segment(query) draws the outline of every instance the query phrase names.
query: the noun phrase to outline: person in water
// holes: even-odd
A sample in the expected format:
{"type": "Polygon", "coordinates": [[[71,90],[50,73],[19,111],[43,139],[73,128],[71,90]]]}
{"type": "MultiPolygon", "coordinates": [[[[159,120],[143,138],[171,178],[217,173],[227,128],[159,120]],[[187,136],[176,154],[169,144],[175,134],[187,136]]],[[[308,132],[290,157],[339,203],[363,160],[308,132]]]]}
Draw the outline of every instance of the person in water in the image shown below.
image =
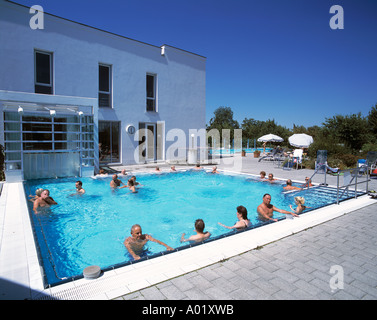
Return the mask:
{"type": "Polygon", "coordinates": [[[247,217],[247,209],[243,206],[238,206],[237,209],[237,215],[238,221],[232,226],[227,226],[219,222],[218,224],[228,229],[235,229],[240,230],[251,226],[251,222],[250,221],[247,217]]]}
{"type": "Polygon", "coordinates": [[[309,208],[311,208],[304,205],[305,203],[305,198],[300,196],[296,196],[294,199],[295,202],[297,206],[296,209],[293,209],[291,204],[290,206],[291,210],[295,212],[297,214],[302,213],[305,209],[309,208]]]}
{"type": "Polygon", "coordinates": [[[144,250],[144,246],[148,241],[152,241],[157,243],[166,247],[166,249],[170,251],[174,250],[174,249],[162,242],[158,240],[147,234],[142,234],[142,230],[140,225],[136,224],[132,226],[131,231],[131,237],[126,238],[124,242],[124,244],[130,254],[135,260],[139,260],[140,259],[140,255],[142,254],[144,250]]]}
{"type": "Polygon", "coordinates": [[[128,187],[119,179],[118,178],[117,174],[114,174],[112,177],[112,181],[110,183],[110,187],[115,188],[123,188],[128,187]]]}
{"type": "Polygon", "coordinates": [[[36,214],[37,212],[39,207],[49,207],[50,205],[57,204],[53,198],[49,196],[49,190],[45,189],[41,192],[41,193],[40,197],[35,200],[33,206],[33,210],[36,214]]]}
{"type": "Polygon", "coordinates": [[[200,242],[205,240],[209,238],[211,234],[208,232],[204,232],[205,224],[203,220],[201,219],[197,219],[195,222],[195,228],[196,234],[191,236],[187,239],[184,238],[185,234],[185,233],[182,234],[181,239],[180,241],[183,242],[188,242],[186,241],[193,242],[200,242]]]}
{"type": "Polygon", "coordinates": [[[277,208],[270,203],[271,201],[271,195],[266,193],[263,197],[263,201],[257,208],[258,215],[258,219],[262,221],[263,222],[270,220],[274,221],[278,221],[277,219],[273,218],[273,213],[274,211],[285,214],[289,214],[295,217],[298,217],[298,215],[294,213],[281,209],[277,208]]]}

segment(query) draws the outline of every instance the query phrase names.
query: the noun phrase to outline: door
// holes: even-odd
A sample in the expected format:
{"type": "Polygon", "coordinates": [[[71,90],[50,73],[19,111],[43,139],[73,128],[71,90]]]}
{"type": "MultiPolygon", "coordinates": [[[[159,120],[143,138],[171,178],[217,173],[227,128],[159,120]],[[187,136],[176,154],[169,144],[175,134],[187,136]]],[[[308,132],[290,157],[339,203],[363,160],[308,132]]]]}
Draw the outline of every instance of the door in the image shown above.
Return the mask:
{"type": "Polygon", "coordinates": [[[156,152],[155,133],[156,129],[155,124],[146,124],[146,160],[149,161],[155,161],[156,159],[156,152]]]}

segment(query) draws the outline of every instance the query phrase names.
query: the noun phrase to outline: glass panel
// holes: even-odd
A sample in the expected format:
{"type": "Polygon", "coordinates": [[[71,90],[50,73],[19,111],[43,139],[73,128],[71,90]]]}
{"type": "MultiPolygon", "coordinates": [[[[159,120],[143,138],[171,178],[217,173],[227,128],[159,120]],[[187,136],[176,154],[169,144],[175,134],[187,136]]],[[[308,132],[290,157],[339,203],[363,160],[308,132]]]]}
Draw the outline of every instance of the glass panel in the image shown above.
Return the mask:
{"type": "Polygon", "coordinates": [[[155,100],[153,99],[147,99],[147,111],[155,111],[155,100]]]}
{"type": "Polygon", "coordinates": [[[17,170],[21,169],[21,162],[18,162],[14,163],[6,163],[6,170],[17,170]]]}
{"type": "Polygon", "coordinates": [[[107,122],[99,121],[98,127],[99,127],[98,131],[99,137],[99,161],[102,162],[110,162],[110,138],[111,136],[110,131],[111,129],[110,122],[107,122]]]}
{"type": "Polygon", "coordinates": [[[4,123],[5,125],[5,130],[10,131],[19,131],[20,129],[20,123],[12,123],[14,122],[10,123],[6,122],[4,123]]]}
{"type": "Polygon", "coordinates": [[[154,129],[154,125],[147,125],[147,159],[150,160],[154,160],[155,158],[155,140],[154,129]]]}
{"type": "Polygon", "coordinates": [[[77,125],[73,124],[62,124],[60,123],[56,124],[55,122],[54,127],[54,131],[57,132],[79,132],[80,130],[80,126],[78,123],[77,125]]]}
{"type": "Polygon", "coordinates": [[[51,141],[52,139],[52,133],[40,133],[35,132],[31,133],[23,133],[23,140],[28,141],[51,141]]]}
{"type": "Polygon", "coordinates": [[[14,160],[21,160],[21,153],[19,152],[15,152],[17,153],[6,153],[6,159],[7,161],[14,160]]]}
{"type": "Polygon", "coordinates": [[[24,150],[52,150],[52,143],[43,143],[35,142],[32,142],[28,143],[23,143],[23,146],[24,150]]]}
{"type": "Polygon", "coordinates": [[[23,131],[47,131],[51,132],[52,130],[52,124],[42,123],[23,123],[22,126],[23,131]]]}
{"type": "Polygon", "coordinates": [[[50,122],[52,121],[51,117],[46,115],[47,116],[39,115],[23,115],[22,120],[22,121],[27,122],[50,122]]]}
{"type": "Polygon", "coordinates": [[[99,94],[99,98],[98,96],[99,102],[99,107],[110,107],[110,94],[100,93],[99,94]]]}
{"type": "Polygon", "coordinates": [[[5,149],[6,151],[21,150],[21,143],[19,142],[14,143],[10,143],[6,142],[5,145],[5,149]]]}
{"type": "Polygon", "coordinates": [[[5,135],[5,140],[8,141],[20,141],[21,139],[21,133],[12,133],[6,132],[5,135]]]}
{"type": "Polygon", "coordinates": [[[112,125],[112,146],[111,151],[112,149],[112,155],[111,162],[119,162],[119,127],[120,123],[118,122],[113,122],[112,125]]]}
{"type": "Polygon", "coordinates": [[[39,52],[36,52],[35,55],[36,69],[35,67],[36,73],[36,82],[42,84],[52,84],[50,83],[51,77],[51,58],[50,60],[51,55],[39,52]]]}
{"type": "Polygon", "coordinates": [[[50,86],[35,85],[35,93],[44,94],[52,94],[52,87],[50,86]]]}
{"type": "Polygon", "coordinates": [[[99,91],[110,92],[110,68],[109,66],[99,65],[99,91]]]}
{"type": "Polygon", "coordinates": [[[147,75],[146,78],[146,87],[147,97],[152,98],[156,97],[155,96],[155,84],[154,86],[155,81],[155,77],[152,75],[147,75]]]}
{"type": "Polygon", "coordinates": [[[21,120],[20,119],[20,115],[16,112],[4,112],[4,120],[17,121],[21,120]]]}

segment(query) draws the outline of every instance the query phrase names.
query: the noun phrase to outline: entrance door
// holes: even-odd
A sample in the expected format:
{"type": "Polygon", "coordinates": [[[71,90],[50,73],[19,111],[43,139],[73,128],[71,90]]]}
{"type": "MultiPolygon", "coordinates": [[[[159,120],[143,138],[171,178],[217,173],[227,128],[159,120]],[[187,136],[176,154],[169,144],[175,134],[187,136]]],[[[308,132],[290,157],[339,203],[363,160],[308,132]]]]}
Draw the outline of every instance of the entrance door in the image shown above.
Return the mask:
{"type": "Polygon", "coordinates": [[[146,160],[149,161],[155,161],[156,159],[156,152],[155,133],[156,129],[155,124],[146,124],[146,160]]]}

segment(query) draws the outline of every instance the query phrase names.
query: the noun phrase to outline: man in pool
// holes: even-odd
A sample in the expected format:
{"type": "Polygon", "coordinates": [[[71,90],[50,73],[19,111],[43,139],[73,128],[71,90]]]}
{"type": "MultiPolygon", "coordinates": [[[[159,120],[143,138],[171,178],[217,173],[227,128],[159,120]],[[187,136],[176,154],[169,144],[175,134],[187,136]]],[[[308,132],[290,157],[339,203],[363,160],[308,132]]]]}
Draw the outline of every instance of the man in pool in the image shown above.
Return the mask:
{"type": "Polygon", "coordinates": [[[258,219],[262,221],[263,222],[270,220],[274,221],[278,221],[277,219],[271,218],[273,217],[273,213],[274,211],[285,214],[289,214],[295,217],[298,217],[298,215],[292,212],[277,208],[271,204],[270,205],[271,199],[271,195],[266,193],[263,197],[263,201],[257,208],[258,215],[258,219]]]}
{"type": "Polygon", "coordinates": [[[203,220],[201,219],[197,219],[195,222],[195,227],[196,235],[193,235],[191,236],[187,239],[183,238],[185,237],[185,233],[182,234],[181,239],[180,241],[183,242],[188,242],[186,241],[193,242],[200,242],[205,240],[209,238],[211,234],[208,231],[204,232],[205,224],[203,220]]]}
{"type": "Polygon", "coordinates": [[[170,251],[174,250],[174,249],[162,242],[158,240],[147,234],[142,234],[141,226],[137,224],[136,224],[132,226],[131,231],[131,237],[126,238],[124,242],[124,244],[130,254],[135,260],[139,260],[142,253],[144,249],[144,245],[149,241],[152,241],[162,245],[166,247],[166,249],[170,251]]]}
{"type": "Polygon", "coordinates": [[[118,178],[117,174],[114,174],[112,177],[112,181],[110,183],[110,187],[115,189],[116,188],[123,188],[128,187],[119,179],[118,178]]]}

